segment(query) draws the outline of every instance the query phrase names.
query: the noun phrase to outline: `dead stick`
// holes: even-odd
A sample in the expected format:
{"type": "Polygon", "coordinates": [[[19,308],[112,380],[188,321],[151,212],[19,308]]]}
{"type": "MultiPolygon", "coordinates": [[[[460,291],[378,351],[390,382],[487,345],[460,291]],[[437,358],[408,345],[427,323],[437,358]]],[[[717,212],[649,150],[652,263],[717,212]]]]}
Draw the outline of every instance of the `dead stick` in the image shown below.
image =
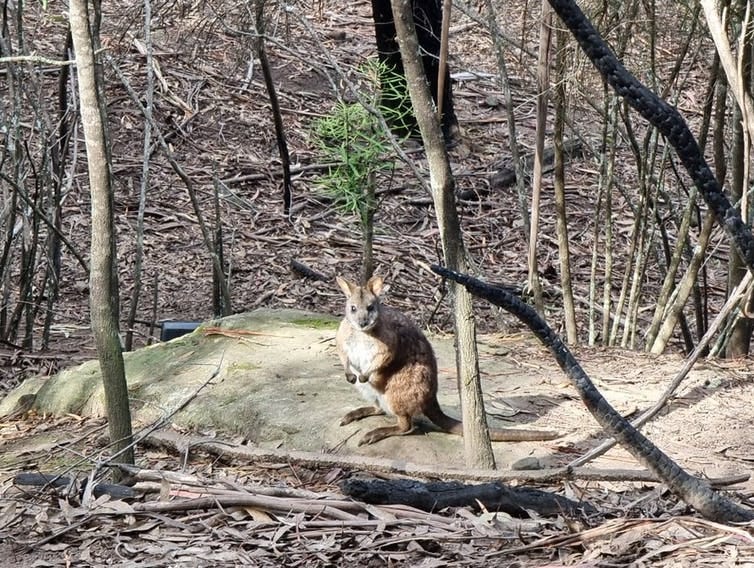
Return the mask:
{"type": "MultiPolygon", "coordinates": [[[[388,473],[399,473],[417,477],[485,481],[520,481],[543,484],[560,482],[564,480],[657,482],[656,477],[646,470],[635,470],[580,468],[567,467],[538,470],[478,470],[444,469],[397,460],[362,456],[347,456],[299,451],[290,451],[256,448],[219,443],[216,439],[207,439],[179,434],[170,430],[162,430],[149,435],[143,442],[181,454],[188,448],[200,449],[216,457],[242,461],[246,463],[286,463],[309,467],[339,467],[355,470],[388,473]]],[[[724,483],[717,483],[715,479],[708,480],[711,485],[720,486],[730,483],[731,478],[725,478],[724,483]]],[[[741,474],[732,483],[748,480],[749,474],[741,474]]]]}
{"type": "Polygon", "coordinates": [[[301,499],[288,499],[251,495],[219,495],[215,496],[176,500],[167,502],[154,502],[134,503],[133,508],[134,512],[155,513],[231,507],[253,507],[265,510],[292,513],[305,513],[334,518],[339,520],[348,521],[359,519],[356,515],[347,512],[348,509],[357,512],[363,511],[363,506],[355,502],[347,501],[301,499]]]}

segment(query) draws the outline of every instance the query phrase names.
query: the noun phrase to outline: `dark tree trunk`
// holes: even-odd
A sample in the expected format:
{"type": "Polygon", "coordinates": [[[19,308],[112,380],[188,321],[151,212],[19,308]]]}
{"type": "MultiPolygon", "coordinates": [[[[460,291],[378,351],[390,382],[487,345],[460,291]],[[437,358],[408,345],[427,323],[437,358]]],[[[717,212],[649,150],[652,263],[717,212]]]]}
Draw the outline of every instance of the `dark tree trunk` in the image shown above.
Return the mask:
{"type": "MultiPolygon", "coordinates": [[[[440,44],[442,21],[442,0],[412,0],[413,17],[421,50],[423,67],[429,82],[431,93],[436,106],[438,98],[438,75],[440,56],[440,44]]],[[[405,77],[403,66],[396,38],[396,34],[390,0],[372,0],[373,19],[375,24],[376,44],[380,61],[389,69],[400,76],[405,77]]],[[[392,111],[391,126],[397,135],[419,135],[409,97],[383,96],[382,105],[392,111]]],[[[451,141],[458,135],[458,122],[454,110],[449,70],[446,66],[443,94],[443,113],[441,119],[442,132],[447,143],[451,141]]]]}

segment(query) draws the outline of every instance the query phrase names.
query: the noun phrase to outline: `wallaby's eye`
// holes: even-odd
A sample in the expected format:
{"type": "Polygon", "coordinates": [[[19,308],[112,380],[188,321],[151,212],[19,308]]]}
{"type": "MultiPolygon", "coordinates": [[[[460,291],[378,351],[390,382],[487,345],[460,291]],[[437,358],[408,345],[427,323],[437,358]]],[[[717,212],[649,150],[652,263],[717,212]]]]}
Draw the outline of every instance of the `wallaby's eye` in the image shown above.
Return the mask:
{"type": "Polygon", "coordinates": [[[355,305],[351,305],[350,307],[350,311],[352,312],[356,312],[357,311],[357,307],[355,305]]]}
{"type": "Polygon", "coordinates": [[[370,303],[367,307],[367,311],[369,312],[373,312],[375,309],[375,305],[374,303],[370,303]]]}

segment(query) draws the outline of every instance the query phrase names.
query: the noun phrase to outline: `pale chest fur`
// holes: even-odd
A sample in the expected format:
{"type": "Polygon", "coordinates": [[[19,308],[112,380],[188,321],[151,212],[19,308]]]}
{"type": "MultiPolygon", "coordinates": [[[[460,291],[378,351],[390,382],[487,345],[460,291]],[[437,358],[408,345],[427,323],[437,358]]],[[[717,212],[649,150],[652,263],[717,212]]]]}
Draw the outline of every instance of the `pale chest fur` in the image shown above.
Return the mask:
{"type": "Polygon", "coordinates": [[[388,414],[393,414],[392,408],[383,393],[377,390],[369,380],[384,364],[388,349],[384,343],[371,335],[354,329],[345,321],[339,330],[338,347],[345,359],[347,370],[358,378],[353,385],[365,401],[380,408],[388,414]],[[367,380],[362,382],[362,378],[367,380]]]}
{"type": "Polygon", "coordinates": [[[379,368],[384,357],[385,346],[368,334],[356,331],[353,331],[341,347],[344,351],[348,361],[350,371],[358,377],[367,377],[379,368]]]}

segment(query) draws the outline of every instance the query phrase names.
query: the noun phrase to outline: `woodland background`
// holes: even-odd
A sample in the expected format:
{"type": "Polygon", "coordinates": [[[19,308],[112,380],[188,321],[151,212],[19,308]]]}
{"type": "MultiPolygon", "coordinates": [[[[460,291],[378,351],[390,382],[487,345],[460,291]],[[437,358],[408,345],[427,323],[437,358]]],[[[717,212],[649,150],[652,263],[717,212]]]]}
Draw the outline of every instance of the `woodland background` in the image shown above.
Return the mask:
{"type": "MultiPolygon", "coordinates": [[[[265,6],[267,52],[273,71],[294,172],[291,213],[283,214],[280,164],[267,94],[256,57],[255,13],[250,5],[172,2],[153,7],[155,89],[152,115],[170,151],[155,142],[144,152],[144,119],[133,97],[145,100],[146,78],[142,5],[123,3],[104,5],[102,30],[113,177],[122,329],[133,332],[133,345],[146,344],[156,333],[154,323],[167,319],[205,319],[212,316],[212,268],[195,210],[211,234],[221,227],[233,313],[261,306],[293,306],[338,314],[341,300],[331,281],[336,273],[358,275],[361,237],[355,217],[343,212],[317,181],[328,165],[312,140],[313,123],[332,110],[336,101],[373,96],[373,83],[363,76],[364,62],[375,56],[370,5],[362,1],[338,8],[323,2],[265,6]],[[290,262],[301,262],[328,279],[300,278],[290,262]],[[137,269],[137,234],[143,233],[143,256],[137,269]],[[169,161],[183,169],[191,191],[169,161]]],[[[5,373],[14,377],[22,366],[58,365],[59,357],[76,359],[87,344],[88,307],[89,201],[84,154],[70,75],[49,60],[67,60],[64,7],[53,2],[5,12],[3,106],[2,229],[0,332],[5,373]],[[40,359],[33,355],[49,346],[56,352],[40,359]]],[[[664,143],[608,91],[565,33],[551,54],[562,53],[561,67],[552,69],[552,84],[565,92],[565,142],[578,149],[567,159],[565,184],[569,250],[580,342],[648,349],[647,335],[676,244],[681,243],[673,284],[683,278],[704,225],[704,211],[664,143]],[[690,202],[688,229],[681,227],[690,202]]],[[[508,116],[514,116],[518,149],[524,157],[532,155],[536,126],[536,67],[540,20],[535,3],[498,6],[500,35],[493,42],[485,18],[486,6],[458,4],[451,26],[450,64],[462,139],[451,151],[466,245],[476,273],[490,281],[525,289],[527,281],[527,224],[520,203],[531,209],[531,177],[518,187],[501,184],[495,173],[512,166],[508,116]],[[501,47],[514,106],[506,110],[496,47],[501,47]]],[[[744,143],[735,109],[698,5],[691,4],[607,3],[591,7],[594,22],[637,77],[675,103],[700,137],[722,180],[741,183],[744,143]]],[[[396,156],[385,155],[386,168],[379,173],[376,230],[376,266],[392,285],[390,301],[431,329],[449,329],[439,282],[425,269],[441,257],[431,201],[420,176],[427,174],[420,149],[409,141],[408,154],[420,178],[396,156]]],[[[704,261],[684,311],[683,334],[676,329],[671,349],[690,349],[727,294],[729,266],[727,240],[715,226],[704,251],[704,261]]],[[[548,320],[558,328],[564,319],[551,173],[545,175],[539,207],[538,266],[548,320]]],[[[505,331],[517,328],[507,317],[478,304],[482,329],[505,331]]],[[[734,4],[728,20],[734,42],[745,12],[734,4]]],[[[552,147],[552,116],[545,131],[546,147],[552,147]]]]}

